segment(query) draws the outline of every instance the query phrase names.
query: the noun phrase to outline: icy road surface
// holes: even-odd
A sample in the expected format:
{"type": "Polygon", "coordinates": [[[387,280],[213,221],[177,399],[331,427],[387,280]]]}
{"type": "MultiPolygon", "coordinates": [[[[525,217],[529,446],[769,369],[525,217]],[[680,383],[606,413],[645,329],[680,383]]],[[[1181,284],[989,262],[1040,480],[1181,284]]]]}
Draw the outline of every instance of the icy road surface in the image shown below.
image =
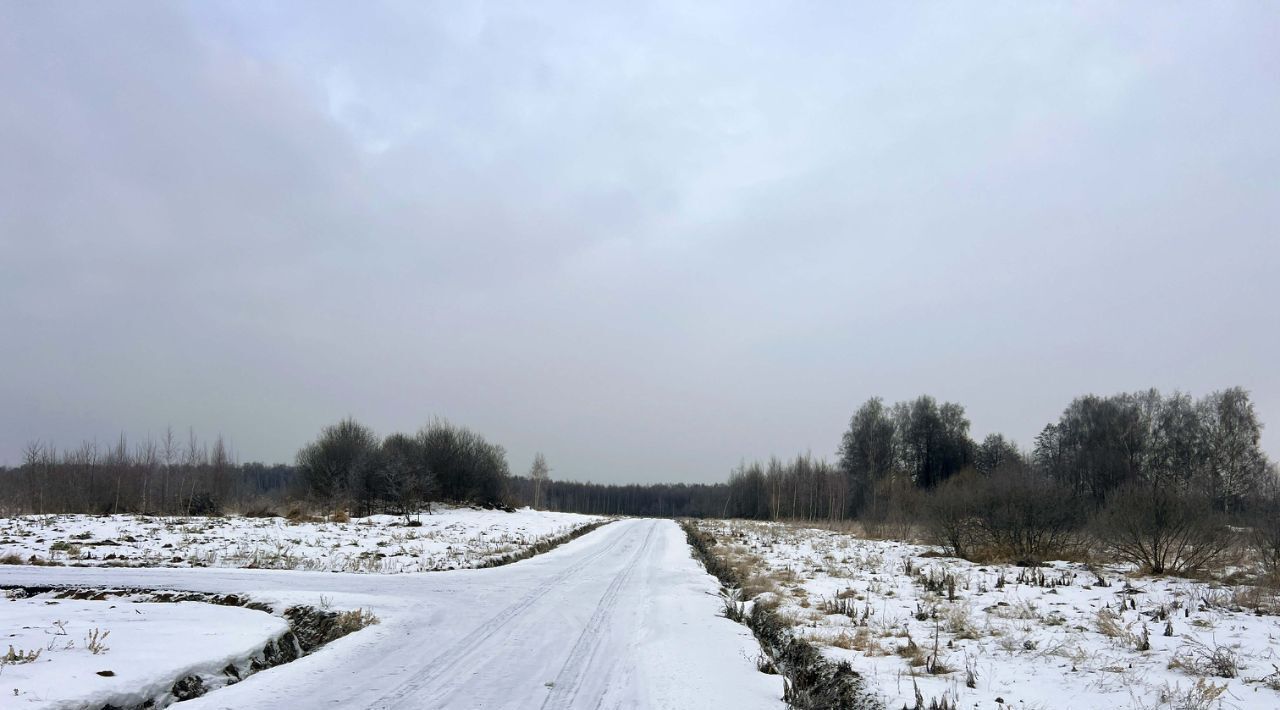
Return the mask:
{"type": "Polygon", "coordinates": [[[335,609],[370,608],[383,623],[338,641],[305,658],[255,675],[240,683],[181,705],[184,710],[306,707],[403,709],[430,708],[694,708],[781,709],[781,680],[755,670],[758,647],[747,629],[721,617],[716,583],[690,555],[682,531],[672,521],[624,520],[608,525],[548,553],[512,565],[490,569],[387,576],[236,569],[168,569],[0,567],[0,583],[105,585],[243,593],[270,603],[315,603],[322,594],[335,609]]]}

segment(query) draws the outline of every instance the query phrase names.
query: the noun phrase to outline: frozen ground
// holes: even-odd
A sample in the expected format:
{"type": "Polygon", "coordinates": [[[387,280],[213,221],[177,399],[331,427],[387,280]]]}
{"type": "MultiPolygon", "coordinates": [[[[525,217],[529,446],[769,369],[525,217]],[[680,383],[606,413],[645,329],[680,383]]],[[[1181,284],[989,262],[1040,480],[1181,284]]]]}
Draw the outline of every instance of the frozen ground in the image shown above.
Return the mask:
{"type": "Polygon", "coordinates": [[[1235,588],[1181,579],[1138,576],[1123,568],[1105,568],[1094,574],[1081,565],[1061,562],[1038,569],[976,564],[939,556],[932,548],[778,524],[708,521],[701,523],[741,565],[764,570],[751,584],[780,600],[779,612],[792,618],[802,635],[820,643],[829,657],[848,660],[884,698],[888,708],[915,707],[918,689],[925,702],[946,697],[957,708],[1280,708],[1280,619],[1275,598],[1252,587],[1235,588]]]}
{"type": "MultiPolygon", "coordinates": [[[[419,574],[373,575],[254,569],[0,566],[0,584],[24,585],[57,584],[184,589],[243,594],[269,604],[314,603],[321,595],[336,609],[368,608],[381,618],[381,623],[327,645],[315,653],[183,704],[185,710],[301,707],[386,708],[597,708],[781,710],[781,680],[756,670],[757,645],[747,629],[719,616],[718,584],[691,556],[682,531],[671,521],[627,520],[614,522],[547,553],[504,567],[419,574]]],[[[47,625],[45,613],[32,622],[47,625]]]]}
{"type": "Polygon", "coordinates": [[[165,696],[176,679],[194,675],[218,677],[227,666],[244,667],[270,641],[282,636],[289,626],[282,618],[251,609],[191,602],[175,603],[136,603],[118,598],[107,601],[57,600],[42,595],[32,598],[0,599],[0,628],[3,632],[0,649],[9,651],[8,661],[0,671],[0,707],[38,708],[123,706],[165,696]],[[36,654],[30,662],[14,663],[15,656],[26,660],[36,654]]]}
{"type": "Polygon", "coordinates": [[[0,560],[49,562],[68,565],[200,567],[240,567],[293,570],[398,573],[469,568],[599,519],[593,516],[522,509],[513,513],[465,508],[440,508],[433,514],[420,516],[421,527],[406,526],[403,517],[375,516],[343,522],[291,522],[283,518],[205,517],[174,518],[125,515],[107,516],[67,515],[0,518],[0,560]]]}

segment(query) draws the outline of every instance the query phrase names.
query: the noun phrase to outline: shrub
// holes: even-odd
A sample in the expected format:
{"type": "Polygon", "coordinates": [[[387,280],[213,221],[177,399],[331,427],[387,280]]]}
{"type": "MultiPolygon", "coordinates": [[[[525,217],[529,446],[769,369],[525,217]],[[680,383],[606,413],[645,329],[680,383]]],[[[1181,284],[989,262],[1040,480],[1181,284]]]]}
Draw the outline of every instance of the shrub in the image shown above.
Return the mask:
{"type": "Polygon", "coordinates": [[[185,508],[188,515],[199,516],[221,516],[222,512],[221,505],[211,493],[202,491],[193,494],[187,498],[185,508]]]}
{"type": "Polygon", "coordinates": [[[915,532],[915,522],[920,519],[926,500],[924,495],[906,476],[897,476],[881,482],[875,486],[875,495],[872,501],[862,513],[861,520],[868,536],[901,540],[911,540],[915,532]]]}
{"type": "Polygon", "coordinates": [[[295,505],[288,510],[285,516],[288,522],[293,524],[320,522],[320,518],[310,513],[302,507],[295,505]]]}
{"type": "Polygon", "coordinates": [[[1038,564],[1046,560],[1064,556],[1074,544],[1080,520],[1079,509],[1065,488],[1047,479],[1028,473],[1010,470],[988,476],[978,490],[981,527],[988,543],[997,553],[1023,564],[1038,564]]]}
{"type": "Polygon", "coordinates": [[[1232,534],[1207,498],[1148,484],[1133,484],[1117,491],[1095,521],[1095,533],[1100,543],[1118,558],[1132,563],[1151,573],[1183,575],[1220,564],[1231,547],[1232,534]]]}
{"type": "Polygon", "coordinates": [[[1271,492],[1260,504],[1253,520],[1249,535],[1249,540],[1258,555],[1264,575],[1270,584],[1280,587],[1280,492],[1271,492]]]}
{"type": "Polygon", "coordinates": [[[955,556],[976,561],[999,559],[1031,565],[1066,555],[1076,546],[1081,517],[1078,506],[1060,485],[1048,479],[1018,469],[1007,468],[984,477],[971,469],[954,477],[938,487],[929,497],[925,507],[929,531],[934,542],[955,556]]]}
{"type": "Polygon", "coordinates": [[[971,470],[957,475],[939,486],[928,498],[925,505],[925,512],[928,517],[926,527],[932,541],[946,549],[950,555],[971,560],[977,548],[982,544],[982,534],[978,517],[980,506],[974,489],[980,482],[977,473],[971,470]]]}

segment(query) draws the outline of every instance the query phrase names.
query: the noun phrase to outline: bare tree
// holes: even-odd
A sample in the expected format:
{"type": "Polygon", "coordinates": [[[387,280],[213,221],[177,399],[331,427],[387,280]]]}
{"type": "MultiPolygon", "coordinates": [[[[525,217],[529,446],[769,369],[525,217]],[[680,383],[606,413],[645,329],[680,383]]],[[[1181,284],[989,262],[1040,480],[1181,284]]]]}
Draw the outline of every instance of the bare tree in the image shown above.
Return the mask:
{"type": "Polygon", "coordinates": [[[207,482],[207,494],[215,506],[221,506],[229,497],[231,487],[230,483],[231,472],[234,462],[222,435],[220,433],[215,440],[211,454],[209,464],[210,468],[209,472],[211,480],[207,482]]]}
{"type": "Polygon", "coordinates": [[[51,455],[39,439],[27,443],[23,450],[23,469],[28,480],[29,494],[29,504],[32,510],[38,514],[44,514],[44,495],[47,482],[51,455]]]}
{"type": "Polygon", "coordinates": [[[179,445],[174,434],[172,426],[167,426],[164,437],[161,442],[161,455],[164,466],[164,474],[161,497],[162,498],[161,507],[167,509],[172,503],[169,492],[169,487],[174,475],[174,468],[178,461],[179,453],[179,445]]]}
{"type": "Polygon", "coordinates": [[[195,487],[198,474],[207,461],[207,452],[204,447],[200,446],[193,429],[189,427],[187,446],[184,454],[183,469],[184,477],[190,480],[190,487],[184,496],[180,481],[179,494],[182,498],[184,512],[189,517],[192,513],[192,505],[195,498],[195,487]]]}
{"type": "Polygon", "coordinates": [[[530,479],[534,481],[534,495],[533,508],[539,508],[542,506],[542,489],[546,482],[550,480],[550,469],[542,452],[536,452],[529,474],[530,479]]]}
{"type": "Polygon", "coordinates": [[[157,447],[149,434],[147,440],[138,446],[135,452],[135,459],[142,472],[140,512],[145,514],[151,511],[150,489],[153,477],[158,467],[158,454],[157,447]]]}

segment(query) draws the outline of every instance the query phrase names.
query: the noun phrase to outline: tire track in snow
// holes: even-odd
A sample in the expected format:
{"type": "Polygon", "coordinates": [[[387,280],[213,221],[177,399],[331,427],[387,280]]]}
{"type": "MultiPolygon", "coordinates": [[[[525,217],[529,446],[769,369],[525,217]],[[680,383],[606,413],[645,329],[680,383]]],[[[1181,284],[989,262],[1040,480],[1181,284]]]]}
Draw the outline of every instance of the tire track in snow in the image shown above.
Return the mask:
{"type": "MultiPolygon", "coordinates": [[[[460,640],[444,649],[427,664],[422,674],[401,684],[373,705],[377,708],[423,707],[420,695],[424,689],[430,689],[437,681],[450,677],[460,668],[465,668],[474,662],[472,656],[486,641],[505,627],[507,623],[521,614],[549,592],[566,580],[612,551],[629,537],[624,534],[615,534],[614,539],[549,579],[527,594],[523,598],[482,623],[460,640]]],[[[438,696],[452,689],[448,686],[435,690],[432,696],[438,696]]]]}
{"type": "Polygon", "coordinates": [[[637,551],[613,580],[600,599],[590,619],[580,634],[564,664],[554,680],[551,691],[541,705],[542,710],[572,707],[579,693],[587,670],[592,666],[616,607],[616,601],[622,589],[630,580],[649,548],[656,526],[652,521],[647,533],[637,551]]]}

